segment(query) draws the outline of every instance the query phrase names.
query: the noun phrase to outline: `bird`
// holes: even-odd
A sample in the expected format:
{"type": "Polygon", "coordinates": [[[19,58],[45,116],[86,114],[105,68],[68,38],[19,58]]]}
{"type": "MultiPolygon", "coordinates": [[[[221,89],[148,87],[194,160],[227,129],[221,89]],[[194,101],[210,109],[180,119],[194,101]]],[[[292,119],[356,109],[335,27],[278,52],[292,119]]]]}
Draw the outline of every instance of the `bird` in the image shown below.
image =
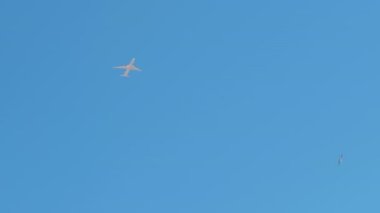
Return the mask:
{"type": "Polygon", "coordinates": [[[338,165],[341,165],[343,161],[343,154],[341,154],[338,159],[338,165]]]}
{"type": "Polygon", "coordinates": [[[120,66],[112,67],[115,69],[121,69],[125,70],[123,74],[121,76],[125,77],[129,77],[129,72],[132,71],[143,71],[134,65],[135,64],[135,60],[137,59],[133,58],[132,59],[129,63],[130,64],[120,66]]]}

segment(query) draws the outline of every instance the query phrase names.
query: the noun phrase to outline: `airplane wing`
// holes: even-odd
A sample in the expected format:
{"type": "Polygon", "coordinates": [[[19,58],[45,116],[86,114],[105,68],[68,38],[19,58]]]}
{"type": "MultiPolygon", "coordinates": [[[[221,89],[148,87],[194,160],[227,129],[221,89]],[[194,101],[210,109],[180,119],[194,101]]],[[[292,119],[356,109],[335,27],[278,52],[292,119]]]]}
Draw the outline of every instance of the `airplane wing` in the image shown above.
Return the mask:
{"type": "Polygon", "coordinates": [[[125,70],[125,71],[122,75],[122,76],[127,77],[128,77],[129,73],[129,70],[125,70]]]}
{"type": "Polygon", "coordinates": [[[114,66],[116,67],[112,67],[115,69],[125,69],[125,66],[114,66]]]}
{"type": "Polygon", "coordinates": [[[343,155],[341,155],[338,160],[338,163],[339,165],[342,164],[343,160],[343,155]]]}
{"type": "Polygon", "coordinates": [[[137,67],[133,65],[132,66],[131,70],[142,71],[142,70],[137,67]]]}
{"type": "Polygon", "coordinates": [[[135,58],[131,58],[133,59],[130,61],[129,65],[133,65],[135,62],[135,58]]]}

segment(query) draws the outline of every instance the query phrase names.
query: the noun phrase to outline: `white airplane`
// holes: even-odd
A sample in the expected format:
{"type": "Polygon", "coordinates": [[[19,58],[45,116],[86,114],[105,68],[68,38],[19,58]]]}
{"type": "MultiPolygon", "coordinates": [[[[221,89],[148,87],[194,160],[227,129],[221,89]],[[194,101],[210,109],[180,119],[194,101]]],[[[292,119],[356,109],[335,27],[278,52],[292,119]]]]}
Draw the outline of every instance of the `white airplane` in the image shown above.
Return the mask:
{"type": "Polygon", "coordinates": [[[120,76],[127,77],[128,77],[129,72],[132,71],[143,71],[134,65],[135,61],[135,57],[134,59],[133,57],[129,64],[120,66],[112,67],[115,69],[121,69],[125,70],[123,74],[120,76]]]}
{"type": "Polygon", "coordinates": [[[343,154],[341,154],[338,159],[338,165],[341,165],[343,161],[343,154]]]}

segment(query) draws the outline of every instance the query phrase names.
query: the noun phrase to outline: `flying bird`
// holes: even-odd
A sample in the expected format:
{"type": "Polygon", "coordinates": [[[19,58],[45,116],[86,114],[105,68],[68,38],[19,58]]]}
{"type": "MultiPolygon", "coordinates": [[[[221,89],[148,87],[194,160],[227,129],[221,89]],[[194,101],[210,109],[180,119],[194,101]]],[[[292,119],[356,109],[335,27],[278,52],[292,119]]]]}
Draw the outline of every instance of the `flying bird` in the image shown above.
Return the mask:
{"type": "Polygon", "coordinates": [[[112,67],[115,69],[121,69],[125,70],[124,73],[120,76],[127,77],[128,77],[130,71],[143,71],[134,65],[135,63],[135,58],[132,58],[132,59],[129,64],[120,66],[112,67]]]}
{"type": "Polygon", "coordinates": [[[343,154],[341,154],[338,159],[338,165],[341,165],[343,161],[343,154]]]}

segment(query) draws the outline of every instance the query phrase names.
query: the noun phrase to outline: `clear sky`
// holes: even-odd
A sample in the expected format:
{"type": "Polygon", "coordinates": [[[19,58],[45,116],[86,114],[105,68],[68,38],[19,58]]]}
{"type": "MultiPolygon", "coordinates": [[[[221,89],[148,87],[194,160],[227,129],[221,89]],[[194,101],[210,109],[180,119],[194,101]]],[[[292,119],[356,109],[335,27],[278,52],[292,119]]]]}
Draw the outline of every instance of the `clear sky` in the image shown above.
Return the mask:
{"type": "Polygon", "coordinates": [[[379,37],[380,2],[373,0],[317,1],[305,0],[229,1],[219,0],[163,1],[143,0],[130,1],[116,0],[92,1],[4,0],[0,4],[0,66],[0,212],[9,213],[151,213],[268,212],[316,213],[325,212],[379,212],[380,172],[380,109],[379,37]],[[143,72],[132,72],[129,78],[119,77],[122,72],[111,67],[128,63],[133,56],[143,72]],[[345,157],[343,165],[337,166],[338,156],[343,153],[345,157]]]}

